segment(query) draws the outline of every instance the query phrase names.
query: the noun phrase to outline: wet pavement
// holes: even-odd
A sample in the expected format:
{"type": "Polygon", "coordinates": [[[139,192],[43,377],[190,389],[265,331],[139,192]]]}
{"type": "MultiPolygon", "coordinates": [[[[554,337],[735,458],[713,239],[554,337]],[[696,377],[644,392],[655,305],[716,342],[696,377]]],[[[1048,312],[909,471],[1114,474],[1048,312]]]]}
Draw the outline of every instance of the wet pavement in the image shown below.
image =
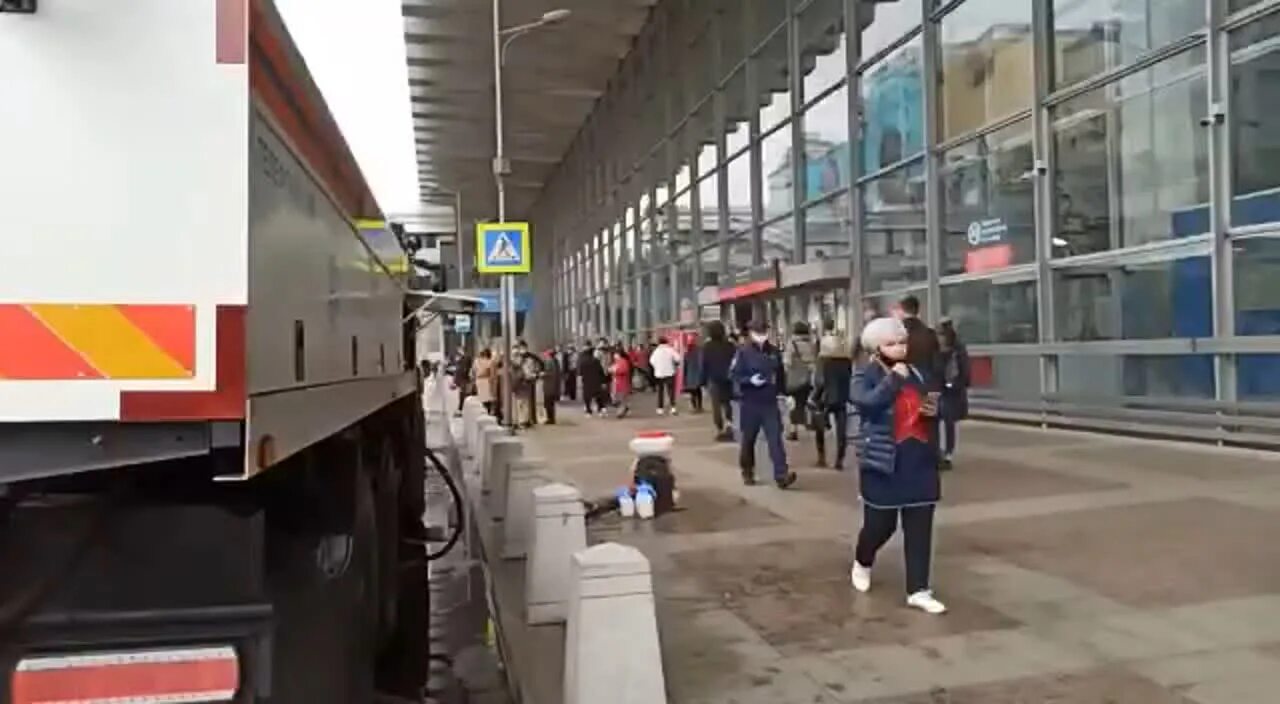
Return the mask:
{"type": "Polygon", "coordinates": [[[877,704],[1134,703],[1233,704],[1280,701],[1280,457],[1272,454],[977,423],[963,424],[955,471],[946,475],[935,546],[934,587],[951,612],[938,618],[905,608],[900,538],[888,544],[877,563],[871,594],[858,595],[849,587],[850,542],[859,520],[856,473],[817,468],[810,439],[788,444],[789,458],[801,478],[793,490],[741,486],[734,446],[713,442],[709,415],[654,416],[649,394],[640,394],[636,415],[625,420],[588,418],[566,404],[559,425],[523,434],[531,449],[590,497],[602,497],[627,480],[630,458],[626,442],[639,430],[669,429],[676,437],[674,458],[684,510],[647,523],[608,515],[589,524],[589,541],[615,540],[642,548],[652,562],[670,701],[679,704],[781,704],[871,702],[877,704]]]}

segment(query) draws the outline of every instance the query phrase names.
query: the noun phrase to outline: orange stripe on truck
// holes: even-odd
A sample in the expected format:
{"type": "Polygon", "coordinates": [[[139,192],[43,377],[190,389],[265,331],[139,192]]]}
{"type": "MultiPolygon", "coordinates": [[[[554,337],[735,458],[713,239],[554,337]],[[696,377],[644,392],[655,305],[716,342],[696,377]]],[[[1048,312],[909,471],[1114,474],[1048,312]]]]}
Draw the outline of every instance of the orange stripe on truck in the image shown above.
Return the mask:
{"type": "Polygon", "coordinates": [[[0,378],[19,380],[140,379],[183,379],[195,377],[195,311],[192,305],[69,304],[27,303],[23,304],[0,304],[0,378]]]}

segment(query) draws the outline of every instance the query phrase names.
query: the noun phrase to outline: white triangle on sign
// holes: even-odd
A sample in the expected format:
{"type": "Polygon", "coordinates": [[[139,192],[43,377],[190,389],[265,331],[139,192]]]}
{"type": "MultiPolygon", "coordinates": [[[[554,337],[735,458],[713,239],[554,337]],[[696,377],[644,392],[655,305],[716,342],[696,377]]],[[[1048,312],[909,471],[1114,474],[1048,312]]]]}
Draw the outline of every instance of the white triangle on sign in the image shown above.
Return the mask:
{"type": "Polygon", "coordinates": [[[510,237],[507,232],[499,232],[487,256],[488,263],[492,265],[513,264],[519,264],[521,261],[521,257],[510,237]]]}

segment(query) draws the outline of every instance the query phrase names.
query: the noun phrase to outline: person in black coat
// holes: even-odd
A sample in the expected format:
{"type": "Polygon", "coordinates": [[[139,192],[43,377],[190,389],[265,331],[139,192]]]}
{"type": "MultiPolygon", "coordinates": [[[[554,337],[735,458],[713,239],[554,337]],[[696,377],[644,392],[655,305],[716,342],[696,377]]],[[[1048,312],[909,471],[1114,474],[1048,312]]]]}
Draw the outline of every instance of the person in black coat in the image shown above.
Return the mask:
{"type": "Polygon", "coordinates": [[[908,333],[907,363],[914,367],[924,376],[926,387],[932,391],[940,391],[942,387],[938,334],[919,318],[920,302],[914,295],[909,295],[900,300],[901,320],[908,333]]]}
{"type": "Polygon", "coordinates": [[[560,357],[556,350],[552,349],[544,352],[543,371],[543,396],[542,400],[546,424],[552,425],[556,424],[556,406],[560,397],[561,381],[562,375],[560,357]]]}
{"type": "Polygon", "coordinates": [[[957,423],[967,417],[969,411],[968,390],[971,382],[970,359],[966,347],[959,338],[952,321],[945,317],[939,324],[940,360],[939,364],[942,382],[940,418],[940,442],[942,453],[940,465],[943,470],[951,468],[957,441],[957,423]]]}
{"type": "Polygon", "coordinates": [[[702,376],[711,398],[713,422],[717,431],[717,441],[733,441],[732,427],[733,417],[731,404],[733,393],[730,369],[737,347],[727,339],[725,326],[719,321],[712,321],[706,327],[707,342],[702,346],[702,376]]]}
{"type": "Polygon", "coordinates": [[[814,424],[819,466],[825,466],[825,430],[830,426],[836,439],[836,455],[833,467],[837,470],[843,471],[848,445],[848,414],[849,394],[853,368],[852,348],[848,341],[837,331],[835,321],[829,318],[824,321],[824,331],[819,343],[819,352],[815,375],[812,403],[819,416],[814,424]]]}
{"type": "Polygon", "coordinates": [[[582,397],[587,415],[592,415],[594,411],[604,415],[607,409],[602,406],[593,411],[593,405],[599,401],[606,387],[606,374],[603,366],[593,349],[587,343],[579,355],[577,369],[581,384],[582,397]]]}
{"type": "Polygon", "coordinates": [[[573,346],[569,345],[563,349],[560,360],[560,367],[563,373],[563,393],[565,398],[570,401],[577,401],[577,363],[576,354],[573,346]]]}

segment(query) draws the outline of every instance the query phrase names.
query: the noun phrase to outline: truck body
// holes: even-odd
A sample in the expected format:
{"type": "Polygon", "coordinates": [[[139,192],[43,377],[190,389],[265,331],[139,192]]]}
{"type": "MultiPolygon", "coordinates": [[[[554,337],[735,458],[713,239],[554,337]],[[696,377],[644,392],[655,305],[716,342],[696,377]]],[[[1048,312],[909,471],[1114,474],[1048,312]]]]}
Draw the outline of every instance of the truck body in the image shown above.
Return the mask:
{"type": "Polygon", "coordinates": [[[376,229],[383,216],[287,29],[269,0],[131,0],[125,3],[41,0],[32,14],[0,13],[0,145],[0,430],[0,671],[7,677],[2,702],[85,701],[158,694],[126,690],[130,667],[167,668],[177,682],[215,681],[215,696],[179,690],[149,701],[361,701],[392,644],[421,624],[404,624],[399,594],[417,592],[403,563],[420,561],[422,411],[405,317],[404,253],[362,234],[359,222],[376,229]]]}

